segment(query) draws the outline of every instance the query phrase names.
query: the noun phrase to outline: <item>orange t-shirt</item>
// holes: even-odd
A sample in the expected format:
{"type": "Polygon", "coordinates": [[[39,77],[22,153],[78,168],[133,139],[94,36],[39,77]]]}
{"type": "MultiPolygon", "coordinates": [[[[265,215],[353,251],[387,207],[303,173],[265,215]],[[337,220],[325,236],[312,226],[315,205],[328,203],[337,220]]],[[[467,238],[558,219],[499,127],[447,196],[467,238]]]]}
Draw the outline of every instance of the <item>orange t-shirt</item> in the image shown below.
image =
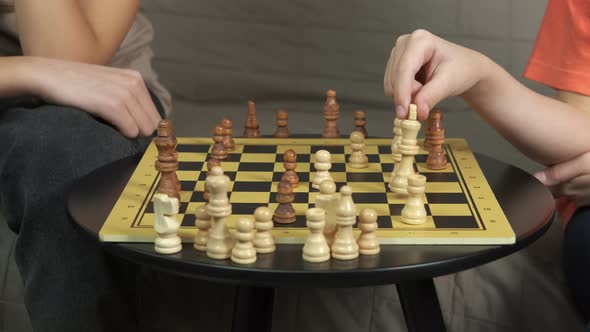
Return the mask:
{"type": "Polygon", "coordinates": [[[534,49],[524,73],[526,78],[545,84],[556,89],[570,91],[590,96],[590,0],[549,0],[547,8],[539,31],[534,49]]]}

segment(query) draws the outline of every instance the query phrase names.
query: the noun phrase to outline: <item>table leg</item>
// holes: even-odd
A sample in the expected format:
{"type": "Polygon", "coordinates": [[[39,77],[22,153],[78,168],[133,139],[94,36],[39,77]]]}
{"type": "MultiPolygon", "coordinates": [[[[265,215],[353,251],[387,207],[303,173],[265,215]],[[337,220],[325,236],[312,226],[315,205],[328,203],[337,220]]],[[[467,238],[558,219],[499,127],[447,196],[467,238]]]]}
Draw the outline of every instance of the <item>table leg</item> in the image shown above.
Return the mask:
{"type": "Polygon", "coordinates": [[[267,288],[243,286],[238,286],[234,302],[234,308],[232,328],[232,332],[270,332],[272,327],[272,317],[274,302],[274,288],[267,288]]]}
{"type": "Polygon", "coordinates": [[[409,332],[427,332],[446,331],[444,322],[434,283],[432,279],[409,281],[396,284],[400,300],[409,332]]]}

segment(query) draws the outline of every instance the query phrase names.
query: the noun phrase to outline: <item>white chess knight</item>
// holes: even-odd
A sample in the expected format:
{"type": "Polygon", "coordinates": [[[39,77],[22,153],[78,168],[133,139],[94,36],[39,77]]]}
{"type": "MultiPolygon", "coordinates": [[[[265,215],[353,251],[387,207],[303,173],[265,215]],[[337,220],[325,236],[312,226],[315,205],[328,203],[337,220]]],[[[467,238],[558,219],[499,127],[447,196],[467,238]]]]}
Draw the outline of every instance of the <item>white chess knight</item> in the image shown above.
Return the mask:
{"type": "Polygon", "coordinates": [[[154,210],[155,214],[155,219],[154,228],[157,234],[155,241],[155,251],[162,254],[171,254],[179,252],[182,248],[181,240],[178,235],[178,231],[180,226],[180,222],[177,217],[177,214],[179,210],[179,199],[168,197],[166,194],[156,193],[153,197],[154,210]]]}
{"type": "Polygon", "coordinates": [[[329,172],[332,166],[331,161],[331,155],[329,151],[325,150],[320,150],[315,153],[315,157],[314,166],[316,170],[315,176],[312,181],[312,187],[315,189],[319,189],[320,185],[323,181],[328,180],[333,181],[333,180],[329,172]]]}

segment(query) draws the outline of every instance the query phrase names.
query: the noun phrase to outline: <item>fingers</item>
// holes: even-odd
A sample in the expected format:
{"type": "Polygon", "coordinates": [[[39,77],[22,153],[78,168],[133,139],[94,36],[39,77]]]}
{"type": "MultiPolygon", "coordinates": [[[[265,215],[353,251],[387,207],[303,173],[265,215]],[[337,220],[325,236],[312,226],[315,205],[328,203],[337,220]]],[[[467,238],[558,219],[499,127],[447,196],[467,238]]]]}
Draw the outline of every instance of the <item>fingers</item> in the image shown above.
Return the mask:
{"type": "MultiPolygon", "coordinates": [[[[434,53],[434,36],[425,30],[417,30],[402,41],[403,50],[396,50],[392,74],[394,80],[393,89],[394,103],[398,112],[406,115],[412,96],[412,89],[414,85],[416,75],[423,66],[432,60],[434,53]]],[[[419,113],[423,115],[428,113],[428,109],[420,109],[425,106],[417,105],[419,113]]]]}
{"type": "Polygon", "coordinates": [[[547,186],[553,186],[570,180],[578,176],[586,173],[590,174],[590,152],[587,152],[573,159],[547,168],[535,174],[535,177],[547,186]]]}
{"type": "Polygon", "coordinates": [[[153,102],[141,75],[135,71],[131,71],[128,73],[130,76],[129,86],[128,88],[133,95],[135,102],[131,104],[136,105],[135,112],[141,119],[143,126],[140,126],[140,134],[143,136],[149,136],[156,130],[158,123],[161,119],[161,118],[153,102]]]}

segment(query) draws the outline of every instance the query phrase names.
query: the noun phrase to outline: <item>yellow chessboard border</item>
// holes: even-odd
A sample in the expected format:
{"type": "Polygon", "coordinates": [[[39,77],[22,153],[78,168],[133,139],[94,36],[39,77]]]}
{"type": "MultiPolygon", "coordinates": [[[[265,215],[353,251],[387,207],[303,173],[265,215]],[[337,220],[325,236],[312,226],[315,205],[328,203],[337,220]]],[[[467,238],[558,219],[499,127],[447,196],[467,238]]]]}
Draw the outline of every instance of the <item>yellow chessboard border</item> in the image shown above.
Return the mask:
{"type": "MultiPolygon", "coordinates": [[[[463,191],[467,196],[467,201],[477,221],[480,225],[480,229],[443,228],[423,230],[420,226],[407,225],[390,229],[378,229],[377,235],[382,244],[482,244],[489,245],[515,243],[515,235],[507,219],[467,143],[464,139],[449,138],[444,141],[448,159],[456,173],[463,191]]],[[[141,219],[148,200],[154,194],[159,176],[153,165],[157,157],[157,148],[152,141],[139,164],[112,210],[99,233],[100,241],[111,242],[153,242],[156,234],[152,228],[142,227],[132,227],[131,223],[141,219]]],[[[349,139],[297,138],[234,138],[236,146],[247,145],[278,145],[291,147],[297,151],[297,146],[323,145],[328,146],[345,146],[345,152],[350,154],[349,139]]],[[[272,230],[277,243],[303,243],[308,234],[308,230],[304,228],[277,227],[272,230]]],[[[198,138],[178,137],[178,144],[211,145],[211,138],[198,138]]],[[[192,243],[196,232],[196,227],[183,227],[179,231],[179,235],[184,243],[192,243]]],[[[370,138],[365,140],[366,147],[392,144],[390,139],[380,139],[370,138]]],[[[205,161],[204,153],[193,153],[183,152],[184,161],[205,161]]],[[[189,171],[191,178],[196,179],[200,176],[200,171],[189,171]]],[[[427,154],[422,145],[423,140],[419,140],[420,154],[427,154]]],[[[359,234],[360,230],[354,229],[355,236],[359,234]]],[[[229,224],[231,233],[234,228],[229,224]]]]}

